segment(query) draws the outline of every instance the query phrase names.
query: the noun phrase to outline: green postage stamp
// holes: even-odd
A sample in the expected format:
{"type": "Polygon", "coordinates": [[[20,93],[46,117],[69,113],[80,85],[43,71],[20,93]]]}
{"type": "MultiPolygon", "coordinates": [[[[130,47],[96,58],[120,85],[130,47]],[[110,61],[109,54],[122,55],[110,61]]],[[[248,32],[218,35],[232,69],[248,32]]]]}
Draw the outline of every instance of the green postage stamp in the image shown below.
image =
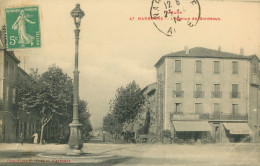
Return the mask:
{"type": "Polygon", "coordinates": [[[30,48],[41,47],[41,38],[40,27],[39,14],[39,10],[38,6],[31,6],[31,7],[9,8],[5,9],[6,19],[7,44],[8,49],[13,49],[30,48]]]}

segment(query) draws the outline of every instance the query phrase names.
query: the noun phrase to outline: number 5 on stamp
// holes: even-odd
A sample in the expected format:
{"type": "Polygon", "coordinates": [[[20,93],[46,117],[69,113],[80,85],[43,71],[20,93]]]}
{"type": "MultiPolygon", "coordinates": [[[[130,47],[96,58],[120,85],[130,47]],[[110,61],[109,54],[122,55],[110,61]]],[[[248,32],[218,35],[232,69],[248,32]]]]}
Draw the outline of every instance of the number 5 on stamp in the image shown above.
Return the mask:
{"type": "Polygon", "coordinates": [[[34,6],[30,7],[10,8],[5,9],[6,19],[7,44],[7,49],[11,49],[34,48],[41,47],[41,38],[40,27],[39,14],[39,10],[38,6],[34,6]]]}

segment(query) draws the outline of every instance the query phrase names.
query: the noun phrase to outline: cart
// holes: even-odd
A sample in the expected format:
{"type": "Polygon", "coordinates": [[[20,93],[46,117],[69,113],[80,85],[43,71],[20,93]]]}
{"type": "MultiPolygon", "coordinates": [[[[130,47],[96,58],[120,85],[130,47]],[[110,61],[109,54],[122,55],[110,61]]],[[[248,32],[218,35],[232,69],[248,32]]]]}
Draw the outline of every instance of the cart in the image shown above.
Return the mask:
{"type": "Polygon", "coordinates": [[[139,135],[136,139],[136,142],[139,143],[153,143],[151,144],[159,143],[161,140],[159,136],[155,135],[145,134],[141,134],[143,135],[139,135]]]}

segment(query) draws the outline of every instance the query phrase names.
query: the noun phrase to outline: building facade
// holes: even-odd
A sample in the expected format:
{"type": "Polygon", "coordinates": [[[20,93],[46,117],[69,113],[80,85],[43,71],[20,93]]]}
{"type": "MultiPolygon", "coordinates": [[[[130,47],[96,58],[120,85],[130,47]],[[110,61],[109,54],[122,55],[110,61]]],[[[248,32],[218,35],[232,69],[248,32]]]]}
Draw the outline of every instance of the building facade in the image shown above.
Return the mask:
{"type": "Polygon", "coordinates": [[[210,137],[217,142],[237,142],[250,140],[254,142],[259,140],[260,107],[259,92],[259,60],[256,55],[249,56],[245,56],[241,48],[241,54],[226,53],[219,50],[214,50],[198,47],[190,49],[186,48],[182,51],[173,53],[163,56],[155,65],[157,72],[157,101],[158,123],[161,130],[171,130],[175,138],[191,138],[195,140],[199,140],[210,137]]]}
{"type": "Polygon", "coordinates": [[[31,137],[39,128],[39,119],[36,115],[32,114],[27,114],[24,112],[19,110],[17,103],[17,85],[29,80],[29,75],[22,69],[18,66],[20,62],[16,57],[13,51],[7,51],[5,43],[6,42],[5,35],[5,26],[0,31],[0,142],[17,142],[20,138],[21,132],[23,138],[25,142],[29,142],[32,140],[31,137]]]}
{"type": "Polygon", "coordinates": [[[1,37],[0,44],[0,100],[2,104],[2,106],[0,112],[0,141],[14,142],[16,139],[16,128],[17,112],[15,103],[16,93],[16,85],[17,77],[18,65],[20,61],[17,59],[12,51],[7,51],[5,48],[5,28],[4,26],[0,32],[0,39],[1,37]]]}

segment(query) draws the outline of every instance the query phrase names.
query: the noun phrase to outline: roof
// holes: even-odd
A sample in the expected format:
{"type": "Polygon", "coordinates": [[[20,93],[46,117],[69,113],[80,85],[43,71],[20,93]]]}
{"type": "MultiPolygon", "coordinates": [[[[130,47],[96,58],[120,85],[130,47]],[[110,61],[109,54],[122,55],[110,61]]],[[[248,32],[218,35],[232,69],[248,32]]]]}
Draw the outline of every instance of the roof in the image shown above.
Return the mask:
{"type": "Polygon", "coordinates": [[[225,128],[228,130],[229,130],[230,134],[251,134],[252,132],[247,123],[223,123],[225,128]]]}
{"type": "Polygon", "coordinates": [[[28,76],[30,75],[22,69],[23,68],[18,67],[18,71],[22,73],[23,75],[28,76]]]}
{"type": "Polygon", "coordinates": [[[156,90],[157,86],[157,82],[154,82],[154,83],[147,85],[144,89],[143,87],[142,93],[146,94],[150,92],[152,90],[156,90]]]}
{"type": "Polygon", "coordinates": [[[164,60],[165,58],[178,57],[186,57],[203,58],[217,58],[234,59],[251,59],[254,57],[256,57],[258,60],[259,61],[258,57],[255,55],[248,56],[237,54],[225,52],[217,50],[210,49],[201,47],[197,47],[189,49],[189,54],[185,54],[185,50],[180,51],[164,55],[159,60],[155,65],[155,67],[156,67],[161,64],[164,60]]]}
{"type": "Polygon", "coordinates": [[[182,131],[180,132],[187,131],[211,131],[211,127],[209,125],[207,121],[173,121],[175,131],[179,132],[182,131]]]}

